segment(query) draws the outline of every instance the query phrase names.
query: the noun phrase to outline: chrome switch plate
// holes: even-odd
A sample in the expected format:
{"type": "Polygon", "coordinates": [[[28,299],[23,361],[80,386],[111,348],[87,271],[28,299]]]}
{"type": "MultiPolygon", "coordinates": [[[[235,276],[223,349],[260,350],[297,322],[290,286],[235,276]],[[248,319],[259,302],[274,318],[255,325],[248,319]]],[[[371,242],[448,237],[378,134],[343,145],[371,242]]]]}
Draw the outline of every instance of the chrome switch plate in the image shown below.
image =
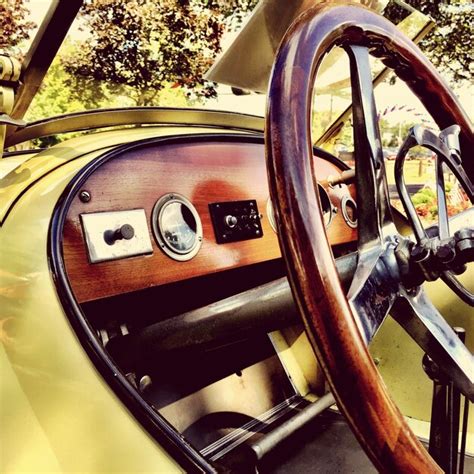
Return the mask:
{"type": "Polygon", "coordinates": [[[90,262],[95,263],[125,258],[138,255],[151,254],[153,251],[146,216],[144,209],[136,209],[134,210],[104,212],[81,214],[80,217],[83,229],[90,262]],[[125,224],[130,224],[134,230],[134,236],[129,240],[124,239],[115,241],[111,246],[107,243],[104,236],[107,231],[115,231],[125,224]]]}

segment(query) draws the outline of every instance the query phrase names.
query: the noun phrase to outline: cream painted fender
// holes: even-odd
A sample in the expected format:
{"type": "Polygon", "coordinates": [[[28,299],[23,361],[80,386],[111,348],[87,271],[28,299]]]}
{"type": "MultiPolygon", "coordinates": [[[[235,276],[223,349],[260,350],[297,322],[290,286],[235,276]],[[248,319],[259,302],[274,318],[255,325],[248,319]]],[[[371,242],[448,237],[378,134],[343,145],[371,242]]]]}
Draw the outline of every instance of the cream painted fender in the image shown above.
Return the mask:
{"type": "Polygon", "coordinates": [[[0,183],[4,195],[11,197],[20,188],[26,192],[17,194],[0,227],[0,442],[0,472],[182,472],[181,468],[150,436],[127,410],[98,373],[73,332],[60,304],[49,268],[47,250],[48,230],[53,210],[66,185],[81,168],[105,150],[91,151],[106,143],[111,146],[130,140],[164,133],[150,129],[140,131],[103,134],[96,138],[76,139],[63,143],[24,162],[16,172],[16,176],[30,178],[26,184],[23,178],[17,183],[7,175],[0,183]],[[47,154],[54,155],[55,169],[42,172],[40,167],[52,165],[47,154]]]}
{"type": "Polygon", "coordinates": [[[73,176],[98,153],[94,153],[66,164],[43,178],[21,197],[0,229],[1,266],[0,275],[1,315],[1,364],[0,407],[1,443],[0,472],[140,472],[178,472],[180,468],[141,427],[98,374],[70,327],[57,296],[48,265],[47,252],[48,227],[53,209],[64,188],[73,176]]]}

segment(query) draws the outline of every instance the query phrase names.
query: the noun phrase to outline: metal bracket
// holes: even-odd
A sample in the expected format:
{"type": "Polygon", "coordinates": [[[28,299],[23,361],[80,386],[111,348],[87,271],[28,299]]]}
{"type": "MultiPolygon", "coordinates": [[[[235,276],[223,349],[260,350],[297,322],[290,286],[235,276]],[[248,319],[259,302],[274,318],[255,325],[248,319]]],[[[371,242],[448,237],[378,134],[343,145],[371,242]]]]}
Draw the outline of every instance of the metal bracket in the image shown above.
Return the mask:
{"type": "Polygon", "coordinates": [[[11,117],[10,115],[13,109],[15,90],[19,82],[21,70],[21,63],[16,59],[6,55],[0,55],[0,159],[3,155],[3,151],[7,125],[13,125],[19,127],[23,127],[27,124],[22,120],[17,120],[11,117]]]}
{"type": "Polygon", "coordinates": [[[443,130],[438,134],[417,125],[410,130],[396,157],[395,168],[395,179],[398,192],[408,218],[413,229],[417,244],[397,248],[397,258],[405,272],[405,283],[409,286],[416,286],[426,281],[433,281],[440,277],[459,297],[469,305],[474,306],[474,294],[470,292],[453,276],[466,270],[465,264],[474,261],[474,228],[468,227],[462,229],[451,236],[449,230],[449,219],[447,211],[443,169],[443,164],[447,165],[456,177],[470,200],[474,203],[474,186],[470,178],[463,169],[460,153],[459,134],[461,128],[457,125],[453,125],[443,130]],[[437,175],[438,235],[429,236],[424,229],[409,195],[403,176],[403,167],[406,156],[411,148],[418,145],[426,147],[436,153],[437,175]]]}

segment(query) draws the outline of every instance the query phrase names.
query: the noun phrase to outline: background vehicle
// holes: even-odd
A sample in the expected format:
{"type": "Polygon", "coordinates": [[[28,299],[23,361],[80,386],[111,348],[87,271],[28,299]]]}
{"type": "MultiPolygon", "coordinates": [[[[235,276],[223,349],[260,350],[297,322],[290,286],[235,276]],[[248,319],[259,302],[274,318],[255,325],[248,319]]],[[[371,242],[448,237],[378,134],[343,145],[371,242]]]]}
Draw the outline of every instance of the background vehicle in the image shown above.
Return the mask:
{"type": "MultiPolygon", "coordinates": [[[[361,307],[382,307],[370,331],[384,322],[367,353],[367,319],[348,319],[345,292],[368,280],[360,273],[370,242],[375,241],[371,220],[393,218],[394,224],[379,226],[395,240],[383,240],[383,253],[391,263],[396,240],[412,232],[404,217],[384,207],[381,171],[370,171],[372,161],[358,162],[358,178],[341,178],[347,167],[325,149],[311,146],[307,87],[313,70],[312,53],[320,58],[334,41],[334,30],[350,40],[345,46],[356,56],[363,41],[393,36],[395,45],[408,45],[392,26],[367,10],[352,6],[324,7],[303,15],[283,40],[272,74],[267,122],[257,116],[196,109],[132,108],[84,112],[39,121],[23,127],[17,121],[47,66],[52,39],[68,28],[54,24],[54,18],[72,18],[82,2],[58,2],[23,73],[24,84],[17,87],[11,79],[3,83],[17,93],[6,135],[6,149],[35,138],[72,132],[90,132],[41,150],[7,151],[1,165],[0,228],[2,321],[2,461],[5,471],[100,471],[253,470],[261,457],[260,470],[276,470],[289,451],[269,450],[287,439],[289,431],[335,403],[326,379],[368,455],[380,470],[435,469],[406,423],[426,438],[431,383],[420,366],[422,351],[387,314],[397,296],[390,292],[361,293],[350,302],[361,307]],[[413,419],[406,422],[383,392],[373,360],[377,361],[385,381],[404,414],[413,419]],[[312,169],[318,181],[318,199],[313,189],[294,195],[290,177],[302,177],[298,184],[313,186],[312,169]],[[288,150],[299,158],[313,156],[304,173],[288,162],[288,150]],[[308,337],[298,316],[293,294],[306,318],[308,337]],[[302,62],[288,66],[284,54],[293,51],[302,62]],[[322,45],[316,36],[327,28],[329,41],[322,45]],[[306,31],[312,40],[301,44],[296,36],[306,31]],[[297,249],[315,250],[298,261],[297,249]],[[308,292],[303,285],[310,281],[317,291],[308,292]]],[[[257,90],[268,83],[273,56],[290,23],[307,5],[291,8],[284,2],[263,2],[211,77],[228,73],[240,88],[257,90]],[[250,41],[268,49],[259,66],[233,59],[250,41]],[[267,33],[256,42],[254,31],[267,33]]],[[[472,128],[453,97],[410,45],[421,79],[439,94],[441,107],[427,104],[443,129],[454,116],[462,128],[461,155],[469,178],[474,168],[464,150],[472,141],[472,128]]],[[[472,398],[472,355],[446,331],[433,352],[431,333],[423,332],[417,341],[452,372],[458,388],[472,398]]],[[[451,323],[468,328],[468,346],[472,346],[472,309],[437,281],[428,290],[451,323]]],[[[360,96],[353,86],[356,130],[356,160],[374,143],[369,138],[372,118],[362,100],[370,97],[370,88],[360,96]]],[[[369,465],[343,427],[344,440],[341,458],[369,465]]],[[[451,222],[452,231],[472,226],[472,207],[451,222]]],[[[413,285],[397,282],[396,291],[417,298],[424,294],[413,285]]],[[[339,426],[338,414],[326,412],[325,424],[339,426]]],[[[396,278],[389,272],[379,273],[390,290],[396,278]]],[[[301,454],[306,468],[324,462],[301,454]]],[[[460,281],[472,285],[472,263],[460,281]]],[[[312,436],[319,420],[295,439],[312,436]]],[[[325,131],[323,145],[338,126],[338,120],[325,131]]],[[[395,317],[411,333],[411,328],[394,307],[395,317]]],[[[427,90],[409,76],[420,96],[427,90]]],[[[444,322],[433,309],[432,316],[445,331],[444,322]]],[[[353,78],[368,70],[352,66],[353,78]]],[[[294,469],[302,471],[297,457],[290,459],[294,469]]],[[[392,59],[390,65],[398,71],[400,64],[392,59]]],[[[334,444],[329,458],[338,457],[334,444]]]]}

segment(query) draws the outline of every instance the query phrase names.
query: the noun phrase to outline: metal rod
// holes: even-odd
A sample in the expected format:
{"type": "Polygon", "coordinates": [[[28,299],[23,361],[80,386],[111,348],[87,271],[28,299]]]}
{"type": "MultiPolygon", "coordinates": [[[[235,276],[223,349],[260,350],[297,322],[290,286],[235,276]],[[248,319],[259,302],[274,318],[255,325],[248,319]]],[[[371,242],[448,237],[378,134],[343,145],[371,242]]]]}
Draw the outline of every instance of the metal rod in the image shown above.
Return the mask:
{"type": "MultiPolygon", "coordinates": [[[[344,171],[340,174],[336,176],[331,176],[333,175],[328,176],[327,180],[327,184],[330,186],[335,186],[341,184],[349,184],[355,181],[355,169],[349,169],[351,170],[346,170],[344,171]]],[[[322,183],[324,186],[324,181],[322,183]]]]}
{"type": "Polygon", "coordinates": [[[457,466],[457,446],[458,438],[456,430],[456,424],[458,430],[459,426],[459,418],[456,423],[456,412],[459,417],[459,406],[459,394],[451,381],[446,387],[448,404],[447,408],[446,431],[446,459],[447,463],[446,468],[446,474],[455,474],[457,466]]]}
{"type": "MultiPolygon", "coordinates": [[[[451,470],[452,474],[456,474],[458,468],[458,455],[459,437],[460,417],[461,395],[460,391],[454,387],[453,383],[451,381],[449,389],[450,390],[453,403],[452,410],[452,420],[451,428],[452,432],[451,447],[452,451],[451,456],[451,470]]],[[[466,337],[466,332],[464,328],[460,327],[454,327],[453,329],[462,342],[465,343],[466,337]]],[[[462,460],[459,461],[459,466],[464,460],[464,454],[461,454],[462,460]]],[[[464,414],[463,423],[463,430],[464,426],[465,416],[464,414]]]]}
{"type": "MultiPolygon", "coordinates": [[[[74,19],[83,3],[83,0],[56,0],[52,2],[28,52],[23,63],[23,68],[21,76],[22,84],[17,92],[14,107],[11,116],[17,119],[21,119],[24,115],[34,97],[42,82],[74,19]]],[[[10,127],[8,135],[14,132],[15,128],[10,127]]]]}
{"type": "Polygon", "coordinates": [[[306,407],[297,414],[255,442],[250,445],[250,449],[254,452],[257,460],[261,460],[264,456],[277,447],[283,441],[298,431],[336,402],[333,396],[330,392],[306,407]]]}
{"type": "Polygon", "coordinates": [[[438,381],[434,380],[432,405],[430,429],[429,446],[429,453],[443,469],[446,467],[446,458],[445,454],[446,450],[445,440],[447,411],[447,393],[446,384],[438,381]]]}
{"type": "MultiPolygon", "coordinates": [[[[214,341],[239,338],[253,331],[270,332],[298,321],[298,313],[287,278],[284,277],[211,304],[153,324],[128,335],[115,337],[107,343],[106,348],[119,363],[133,364],[139,357],[210,343],[214,341]]],[[[335,259],[342,285],[347,288],[352,278],[357,262],[357,252],[335,259]]]]}
{"type": "Polygon", "coordinates": [[[459,470],[459,474],[464,474],[464,460],[466,448],[467,436],[468,417],[469,413],[469,401],[467,397],[464,397],[464,406],[463,415],[462,432],[460,450],[459,470]]]}
{"type": "MultiPolygon", "coordinates": [[[[448,374],[440,369],[426,354],[423,360],[425,372],[433,380],[434,384],[429,446],[429,452],[446,474],[456,474],[458,462],[458,449],[460,418],[460,399],[461,393],[454,385],[448,374]]],[[[463,343],[465,340],[465,331],[463,328],[456,327],[452,328],[463,343]]],[[[462,455],[459,465],[461,469],[464,460],[462,455]]],[[[463,430],[464,428],[465,419],[463,419],[463,430]]]]}

